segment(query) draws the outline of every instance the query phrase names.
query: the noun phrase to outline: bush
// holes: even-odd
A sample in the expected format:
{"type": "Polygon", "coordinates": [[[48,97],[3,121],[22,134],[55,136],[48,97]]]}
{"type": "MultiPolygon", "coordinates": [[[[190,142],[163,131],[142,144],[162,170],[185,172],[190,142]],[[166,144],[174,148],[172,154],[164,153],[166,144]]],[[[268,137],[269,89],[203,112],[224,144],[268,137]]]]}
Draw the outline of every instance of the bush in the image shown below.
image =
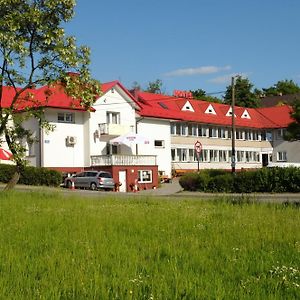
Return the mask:
{"type": "Polygon", "coordinates": [[[217,175],[213,177],[211,177],[208,183],[208,190],[211,192],[232,192],[233,188],[233,178],[232,174],[228,173],[221,175],[217,175]]]}
{"type": "Polygon", "coordinates": [[[201,172],[197,173],[189,173],[183,176],[179,179],[179,183],[182,187],[184,190],[193,191],[206,191],[209,178],[208,174],[204,172],[201,172]]]}
{"type": "Polygon", "coordinates": [[[184,175],[180,180],[181,186],[186,190],[195,191],[218,192],[229,192],[242,193],[263,192],[275,193],[290,192],[300,192],[300,168],[292,167],[284,168],[276,167],[274,168],[264,168],[256,170],[251,170],[238,172],[233,175],[224,170],[204,170],[199,173],[192,173],[184,175]]]}
{"type": "Polygon", "coordinates": [[[256,191],[256,171],[242,171],[237,173],[236,173],[232,176],[234,176],[233,181],[233,187],[232,191],[236,193],[251,193],[256,191]]]}
{"type": "MultiPolygon", "coordinates": [[[[62,181],[62,175],[59,171],[50,170],[46,168],[25,167],[21,174],[19,182],[20,184],[31,185],[59,186],[62,181]]],[[[13,165],[0,164],[0,182],[7,183],[12,177],[16,169],[17,168],[13,165]]]]}

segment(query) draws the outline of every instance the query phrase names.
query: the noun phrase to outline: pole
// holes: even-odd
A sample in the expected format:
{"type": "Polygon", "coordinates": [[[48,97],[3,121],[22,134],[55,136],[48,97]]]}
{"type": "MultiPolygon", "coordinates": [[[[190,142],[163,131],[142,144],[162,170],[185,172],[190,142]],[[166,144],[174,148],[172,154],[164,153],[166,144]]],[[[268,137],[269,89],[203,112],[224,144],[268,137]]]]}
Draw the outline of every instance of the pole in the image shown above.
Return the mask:
{"type": "Polygon", "coordinates": [[[231,85],[232,91],[232,100],[231,104],[232,120],[232,148],[231,161],[232,173],[235,173],[235,167],[236,163],[235,150],[235,114],[234,110],[235,104],[235,77],[232,77],[232,81],[231,85]]]}

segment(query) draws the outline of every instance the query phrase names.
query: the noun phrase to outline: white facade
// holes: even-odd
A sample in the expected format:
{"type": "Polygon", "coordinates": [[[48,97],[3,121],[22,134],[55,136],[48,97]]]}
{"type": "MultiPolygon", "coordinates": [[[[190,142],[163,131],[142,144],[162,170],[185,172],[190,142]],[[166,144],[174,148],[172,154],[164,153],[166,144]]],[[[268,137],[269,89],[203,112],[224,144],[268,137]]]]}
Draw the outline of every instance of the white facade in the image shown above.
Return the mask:
{"type": "Polygon", "coordinates": [[[151,155],[157,155],[157,160],[158,170],[161,174],[166,176],[171,177],[171,146],[170,125],[170,121],[166,120],[154,119],[148,119],[140,118],[137,123],[138,133],[150,138],[150,145],[138,145],[138,154],[151,155]]]}

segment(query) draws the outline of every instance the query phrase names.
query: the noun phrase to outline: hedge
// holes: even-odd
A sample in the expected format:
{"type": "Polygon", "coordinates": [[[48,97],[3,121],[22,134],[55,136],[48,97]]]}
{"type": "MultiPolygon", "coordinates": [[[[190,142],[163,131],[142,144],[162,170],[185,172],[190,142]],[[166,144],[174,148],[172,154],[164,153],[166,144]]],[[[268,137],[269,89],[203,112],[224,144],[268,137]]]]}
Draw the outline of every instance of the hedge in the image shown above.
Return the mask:
{"type": "MultiPolygon", "coordinates": [[[[59,186],[62,181],[62,174],[59,172],[54,170],[50,170],[46,168],[26,167],[22,172],[18,183],[27,185],[50,186],[59,186]]],[[[9,182],[15,172],[15,165],[0,164],[0,182],[5,183],[9,182]]]]}
{"type": "Polygon", "coordinates": [[[179,181],[184,190],[192,191],[213,192],[244,193],[262,192],[277,193],[289,192],[293,193],[300,192],[300,168],[292,167],[285,168],[275,167],[273,168],[264,168],[256,170],[243,170],[233,174],[223,170],[203,170],[198,173],[188,173],[181,177],[179,181]]]}

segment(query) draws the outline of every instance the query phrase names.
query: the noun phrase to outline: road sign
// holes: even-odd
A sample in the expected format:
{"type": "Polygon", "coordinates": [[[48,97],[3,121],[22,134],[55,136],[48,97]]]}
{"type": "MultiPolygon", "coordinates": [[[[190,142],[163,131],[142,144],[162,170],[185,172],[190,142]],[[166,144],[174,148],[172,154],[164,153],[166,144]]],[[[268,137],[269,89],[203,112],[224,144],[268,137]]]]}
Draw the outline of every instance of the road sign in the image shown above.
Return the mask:
{"type": "Polygon", "coordinates": [[[202,146],[201,142],[197,141],[196,142],[194,146],[195,150],[197,154],[200,154],[202,150],[202,146]]]}

